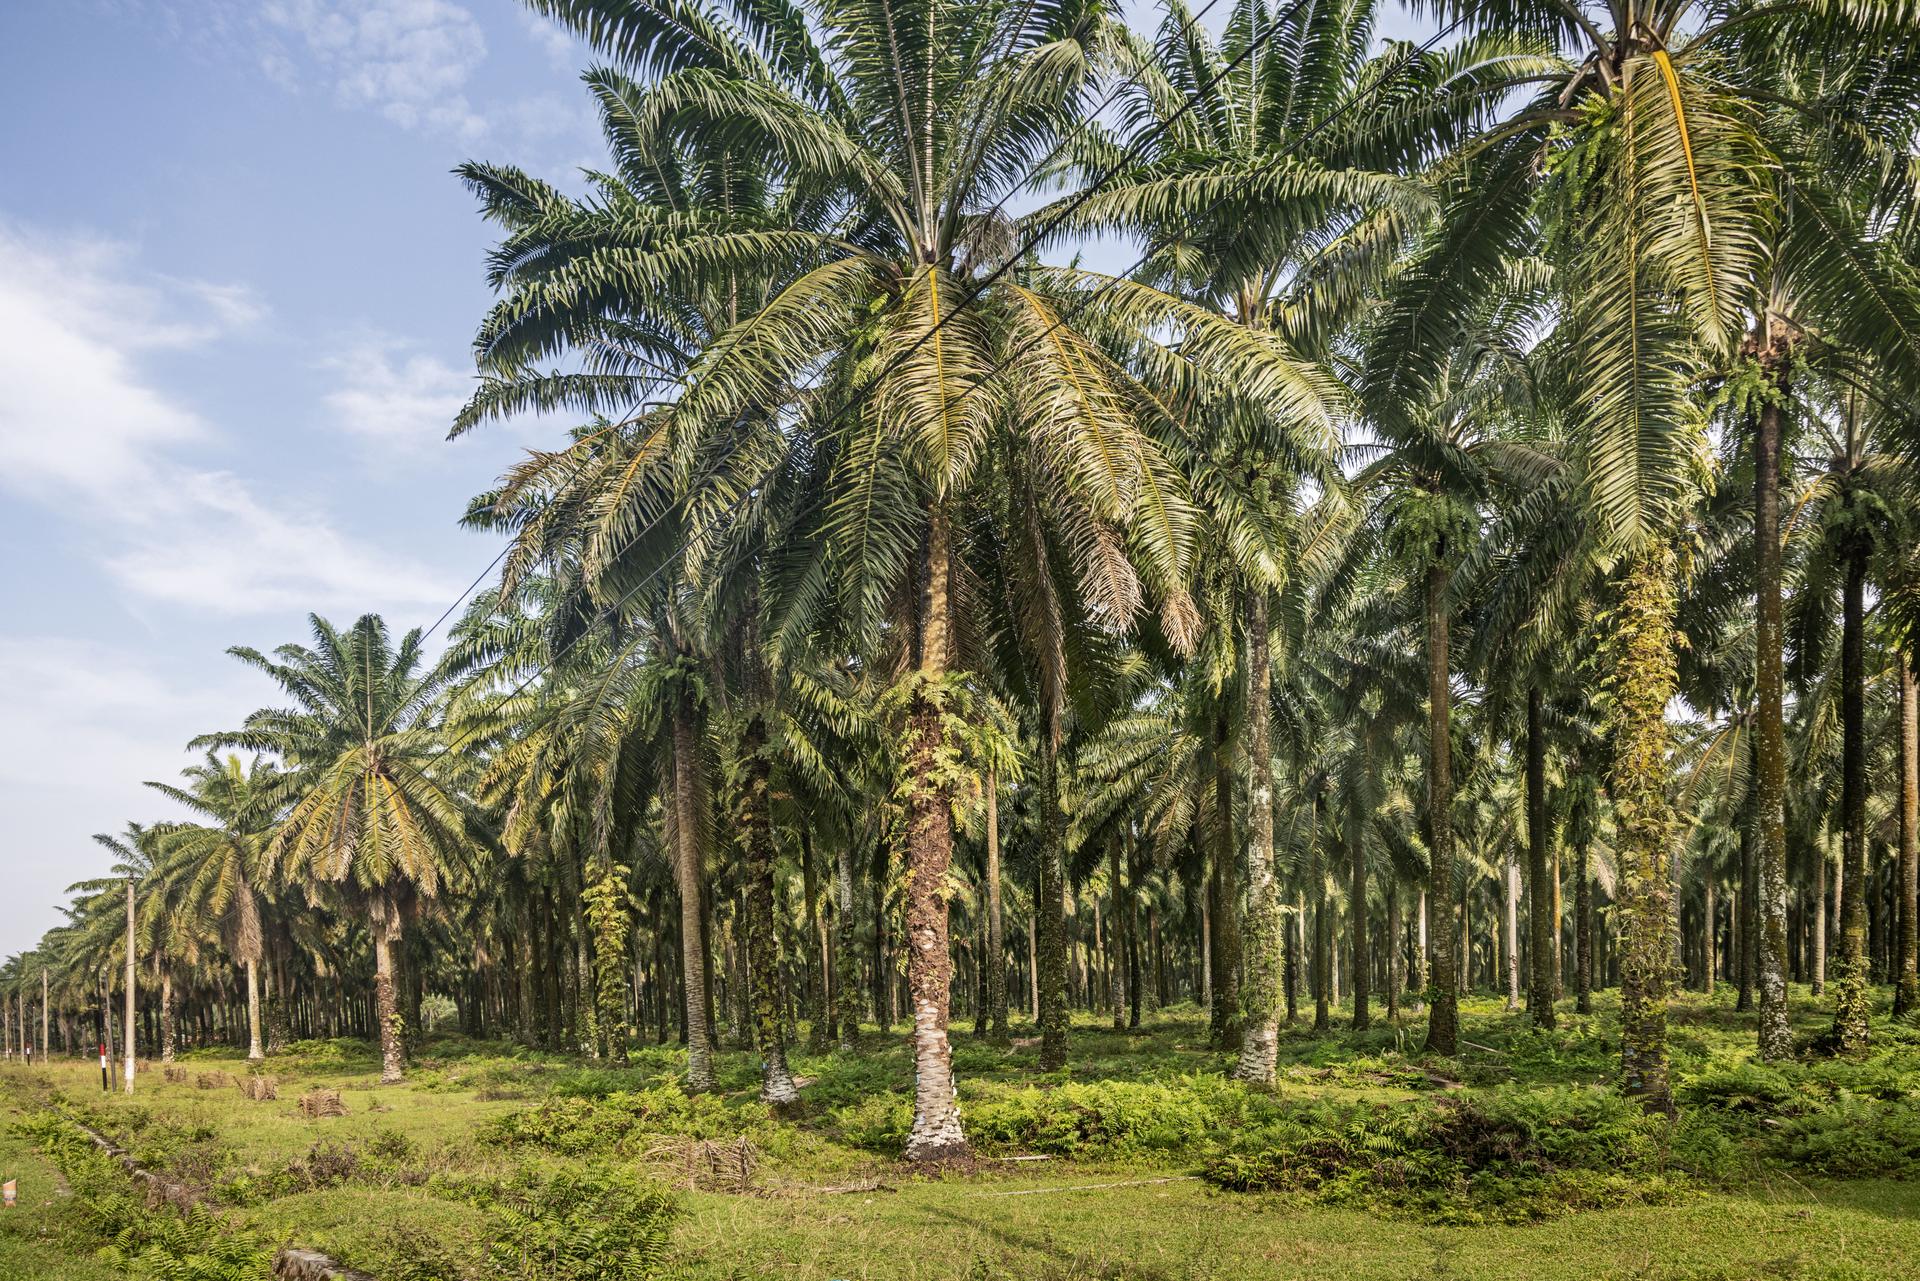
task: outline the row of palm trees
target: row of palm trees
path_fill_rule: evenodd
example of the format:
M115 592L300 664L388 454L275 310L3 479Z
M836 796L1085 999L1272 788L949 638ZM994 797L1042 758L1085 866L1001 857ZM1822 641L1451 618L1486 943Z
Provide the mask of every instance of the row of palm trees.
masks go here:
M1028 980L1044 1069L1068 1062L1070 1002L1200 996L1241 1080L1273 1080L1279 1027L1310 987L1322 1028L1340 971L1362 1027L1374 992L1427 1007L1427 1050L1452 1055L1478 896L1489 968L1549 1026L1562 984L1620 983L1624 1087L1668 1109L1665 1006L1678 973L1738 979L1764 1055L1788 1053L1787 977L1826 965L1825 851L1838 844L1833 1044L1863 1049L1875 972L1915 1006L1914 473L1920 362L1914 154L1920 13L1882 1L1433 4L1438 35L1420 45L1376 41L1374 0L1235 0L1220 35L1174 0L1149 39L1094 2L532 0L587 41L610 163L573 193L502 164L459 170L502 237L487 266L499 298L475 337L479 383L454 432L534 410L580 423L556 449L530 452L465 517L507 539L500 581L469 605L439 660L372 617L249 661L290 701L199 743L217 753L169 792L205 821L132 830L122 847L168 1023L176 971L194 972L204 1004L231 1009L223 968L245 969L250 1052L263 1054L260 1001L312 1028L376 1030L397 1079L423 992L453 996L467 1024L622 1058L636 1019L684 1025L690 1089L712 1087L716 997L734 1002L776 1105L797 1097L786 1055L798 1030L854 1048L866 990L887 1022L904 986L914 1061L912 1158L964 1152L948 1034L956 992L989 1037L1007 1035L1010 963ZM84 987L103 889L83 885L70 930L44 945ZM1139 251L1126 271L1095 271L1075 250L1092 236ZM1006 921L1010 898L1032 925L1024 956Z

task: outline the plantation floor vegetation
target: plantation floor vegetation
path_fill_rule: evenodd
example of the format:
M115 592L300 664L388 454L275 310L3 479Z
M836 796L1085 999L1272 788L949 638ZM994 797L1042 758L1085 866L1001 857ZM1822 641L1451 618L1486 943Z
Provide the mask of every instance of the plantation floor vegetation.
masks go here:
M858 1054L795 1055L802 1104L777 1115L755 1099L758 1065L745 1051L716 1055L717 1091L688 1097L678 1048L639 1047L625 1069L452 1036L428 1040L405 1084L380 1086L378 1049L357 1041L301 1042L252 1073L245 1061L199 1053L142 1072L136 1097L103 1092L91 1061L4 1073L0 1176L20 1179L23 1205L0 1218L0 1274L90 1281L101 1276L255 1276L242 1265L288 1242L320 1249L385 1281L779 1277L890 1281L1247 1278L1897 1278L1920 1273L1920 1028L1879 1017L1872 1056L1759 1065L1730 1002L1688 996L1672 1008L1678 1121L1653 1118L1618 1093L1618 1006L1538 1031L1488 998L1463 1001L1459 1058L1423 1058L1415 1025L1322 1035L1283 1026L1274 1090L1229 1081L1227 1056L1207 1049L1202 1011L1162 1010L1135 1034L1081 1024L1067 1071L1039 1074L1034 1029L1016 1024L1011 1048L957 1038L961 1104L978 1155L971 1164L927 1173L900 1159L911 1122L911 1063L905 1038L865 1038ZM143 1164L197 1190L209 1212L192 1243L226 1242L234 1270L166 1271L160 1231L128 1209L75 1204L54 1166L60 1163L88 1199L92 1145L72 1140L75 1121L108 1135ZM1810 1042L1827 1017L1814 999L1796 992L1795 1029ZM336 1090L344 1115L309 1115L301 1101ZM254 1074L270 1078L275 1098L249 1098L238 1086Z

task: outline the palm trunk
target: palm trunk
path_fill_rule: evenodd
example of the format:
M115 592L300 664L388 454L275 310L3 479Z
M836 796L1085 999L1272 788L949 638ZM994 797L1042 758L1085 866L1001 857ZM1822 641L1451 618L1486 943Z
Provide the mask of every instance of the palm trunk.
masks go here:
M986 946L988 1037L993 1043L1003 1045L1008 1042L1008 995L1005 932L1001 872L996 774L990 769L985 779L987 926Z
M160 1060L163 1065L175 1062L176 1033L171 973L170 969L162 969L160 993ZM45 1057L46 1027L45 994L43 989L42 1018L42 1037L43 1061Z
M1526 755L1530 948L1532 961L1527 1003L1535 1027L1555 1027L1554 998L1559 976L1557 903L1558 877L1549 875L1548 844L1549 837L1545 777L1545 737L1541 691L1536 685L1528 690Z
M398 1083L404 1079L404 1065L393 971L393 947L399 936L398 929L389 921L392 910L390 906L375 923L373 929L376 967L375 990L376 1015L382 1052L382 1084Z
M1893 969L1895 982L1894 1011L1900 1016L1920 1009L1920 696L1913 664L1907 655L1896 648L1894 656L1899 669L1900 705L1899 859L1897 873L1899 920Z
M770 770L763 713L756 707L749 717L741 741L742 781L737 818L742 832L746 880L746 945L751 972L752 1029L762 1061L761 1101L779 1109L794 1103L800 1098L787 1062L778 938L775 924L774 855L770 807Z
M1582 834L1577 840L1575 859L1575 874L1576 878L1574 931L1576 950L1576 1013L1591 1014L1595 972L1592 889L1592 874L1589 865L1589 853L1586 836Z
M810 836L806 828L800 829L800 846L806 921L814 957L815 980L810 986L808 997L808 1051L814 1054L825 1053L834 1040L836 1012L832 1004L832 952L830 936L820 902L820 886Z
M858 948L855 932L855 900L852 841L850 837L842 842L836 854L835 885L837 946L835 958L839 971L837 982L839 1006L838 1017L839 1048L851 1052L858 1048L860 996Z
M1653 1111L1672 1112L1665 1008L1670 984L1672 898L1668 869L1674 825L1669 794L1672 771L1670 732L1664 714L1676 688L1674 559L1671 550L1660 548L1643 552L1629 563L1614 631L1610 638L1614 745L1610 790L1616 808L1620 870L1617 902L1620 919L1623 1088Z
M1210 1034L1214 1048L1237 1054L1241 1048L1242 1030L1239 984L1241 945L1238 926L1236 870L1234 864L1233 783L1227 714L1222 710L1216 714L1214 750L1216 829L1210 869L1208 911L1212 935L1210 951L1211 979Z
M1435 904L1451 904L1454 873L1450 726L1449 573L1441 550L1428 565L1425 583L1428 654L1429 739L1428 812L1431 898ZM1432 969L1433 998L1426 1044L1427 1052L1450 1057L1457 1053L1458 1025L1458 978L1457 931L1443 928L1436 932Z
M1810 932L1811 938L1809 963L1806 967L1809 979L1810 994L1817 996L1823 994L1826 986L1826 961L1828 953L1827 927L1829 894L1828 853L1823 844L1816 852L1813 895L1814 907Z
M1108 961L1109 993L1115 1030L1124 1030L1127 1024L1127 978L1125 932L1123 901L1124 895L1121 844L1117 837L1109 842L1109 935L1110 943Z
M1313 801L1314 822L1310 842L1309 885L1309 907L1313 937L1312 983L1315 1006L1314 1032L1321 1033L1330 1030L1331 962L1330 923L1326 900L1327 873L1324 854L1326 835L1323 793L1316 792Z
M1399 877L1389 867L1386 885L1386 990L1385 994L1386 1012L1389 1021L1397 1024L1400 1014L1400 998L1402 983L1402 925L1399 892Z
M954 1086L948 1022L952 969L946 889L952 854L951 786L942 780L946 739L942 721L950 627L950 535L947 513L936 505L930 513L922 618L919 681L910 713L912 787L907 809L909 871L906 906L910 995L912 1002L915 1101L913 1121L904 1154L914 1161L936 1161L965 1156L968 1152Z
M1834 1035L1839 1053L1860 1055L1868 1048L1871 997L1869 992L1867 896L1871 889L1867 865L1867 756L1864 698L1865 674L1865 591L1868 545L1856 537L1847 549L1843 606L1842 673L1842 755L1843 879Z
M257 957L248 957L245 963L249 1042L248 1061L256 1063L264 1060L262 1033L261 1000Z
M681 904L682 971L688 1034L687 1089L691 1092L708 1092L716 1086L712 1063L703 900L704 872L698 838L699 829L695 717L692 691L683 689L675 700L671 730L676 847L675 869Z
M1069 1004L1064 908L1063 823L1059 801L1057 726L1049 724L1041 728L1038 756L1037 798L1040 810L1039 851L1039 888L1034 910L1038 955L1038 1006L1041 1037L1039 1064L1043 1072L1064 1068L1068 1054Z
M1785 816L1785 749L1783 704L1781 564L1779 494L1785 376L1783 369L1771 375L1781 396L1768 398L1758 411L1755 445L1755 505L1756 670L1754 831L1758 877L1757 994L1759 1010L1757 1044L1762 1059L1780 1059L1792 1054L1792 1039L1787 1010L1787 883Z
M1353 997L1352 1028L1357 1031L1370 1027L1369 986L1371 964L1367 917L1367 881L1365 847L1361 817L1360 779L1356 778L1346 806L1347 824L1347 842L1350 859L1351 966Z
M1246 593L1247 663L1245 723L1248 793L1246 863L1248 882L1243 947L1242 999L1247 1023L1235 1077L1250 1083L1271 1084L1276 1070L1278 1021L1280 1012L1283 915L1273 865L1273 780L1271 738L1271 680L1268 591L1264 583L1255 583Z
M1519 1009L1521 996L1518 913L1521 890L1521 876L1515 850L1509 843L1502 869L1502 909L1497 952L1504 952L1505 1006L1509 1012Z

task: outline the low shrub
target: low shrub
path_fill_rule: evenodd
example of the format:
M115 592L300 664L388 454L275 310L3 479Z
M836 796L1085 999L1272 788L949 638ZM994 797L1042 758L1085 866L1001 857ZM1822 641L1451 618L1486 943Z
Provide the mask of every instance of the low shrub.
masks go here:
M672 1084L639 1091L615 1092L596 1098L559 1096L503 1115L482 1127L482 1138L511 1147L532 1146L563 1155L628 1150L630 1143L651 1134L700 1139L731 1138L772 1124L768 1110L757 1103L732 1107L711 1095L689 1096Z
M1277 1193L1307 1202L1363 1204L1444 1223L1521 1222L1550 1218L1574 1210L1631 1203L1661 1203L1688 1194L1688 1179L1666 1162L1669 1122L1646 1114L1636 1104L1604 1090L1561 1090L1508 1098L1451 1098L1435 1103L1289 1109L1283 1116L1204 1164L1204 1178L1226 1189Z
M442 1195L456 1196L492 1213L495 1226L485 1255L490 1275L509 1281L645 1281L660 1274L666 1262L672 1227L680 1212L677 1196L665 1186L614 1168L596 1166L549 1175L524 1169L514 1181L504 1183L437 1179L432 1187Z

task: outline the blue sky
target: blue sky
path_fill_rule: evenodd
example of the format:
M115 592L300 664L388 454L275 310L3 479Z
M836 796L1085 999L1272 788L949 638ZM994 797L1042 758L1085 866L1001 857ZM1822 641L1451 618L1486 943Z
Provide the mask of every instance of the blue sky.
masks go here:
M492 556L494 545L455 526L458 511L528 444L557 438L560 425L490 428L450 445L443 434L471 379L466 342L489 301L481 267L490 232L449 170L464 158L494 159L560 178L599 157L595 120L576 76L587 55L561 32L507 0L8 0L0 15L0 315L0 689L0 955L31 945L58 917L67 884L99 873L109 860L89 835L171 812L140 780L174 778L192 734L233 726L272 691L223 649L304 639L309 609L341 621L377 609L397 629L430 623Z

